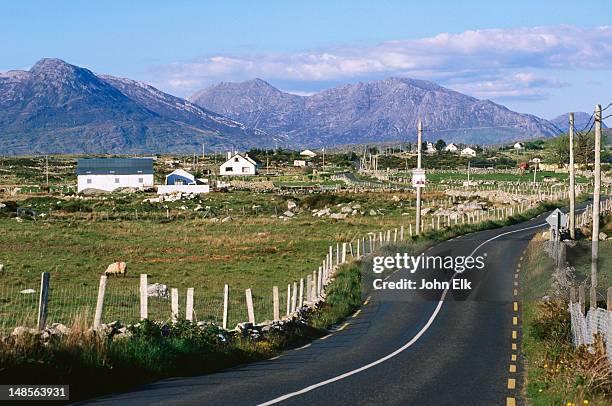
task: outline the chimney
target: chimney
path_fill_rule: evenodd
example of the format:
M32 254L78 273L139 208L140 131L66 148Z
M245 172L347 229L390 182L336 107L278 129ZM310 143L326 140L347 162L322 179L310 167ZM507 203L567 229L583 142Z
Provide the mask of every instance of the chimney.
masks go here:
M226 159L228 160L232 158L232 152L230 151L229 150L226 154Z

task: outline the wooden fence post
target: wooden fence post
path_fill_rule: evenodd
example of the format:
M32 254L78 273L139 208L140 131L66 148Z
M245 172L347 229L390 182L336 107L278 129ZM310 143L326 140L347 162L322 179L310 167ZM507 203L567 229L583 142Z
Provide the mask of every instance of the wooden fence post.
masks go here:
M277 286L273 286L273 315L274 321L276 321L280 320L280 310L279 295L279 291Z
M140 277L140 320L148 319L148 289L147 274L141 274Z
M46 327L46 323L48 312L48 300L49 292L50 272L42 272L41 276L41 280L39 300L38 315L37 324L38 330L42 330Z
M190 321L191 322L193 321L194 305L194 288L188 288L187 290L186 305L186 320Z
M404 239L404 227L402 224L400 227L400 241L403 241Z
M311 302L312 300L312 276L309 274L306 279L306 298L307 302Z
M303 305L303 299L304 283L304 279L302 278L300 278L299 291L298 306L300 309Z
M245 293L246 299L248 318L249 323L253 324L254 326L255 322L255 319L253 303L252 294L251 289L246 289Z
M294 281L292 290L291 307L291 312L295 312L297 304L297 282L295 282Z
M174 323L178 321L179 312L178 293L178 288L171 288L171 319L173 323Z
M100 327L102 318L103 310L103 305L107 280L107 275L101 275L100 280L95 312L94 319L94 329Z
M578 291L579 293L579 300L581 312L582 315L586 314L585 313L585 289L584 284L580 284L579 287Z
M291 284L288 284L287 287L287 293L286 312L286 316L289 316L290 312L291 300Z
M223 329L227 330L228 318L229 293L229 288L228 284L224 284L224 292L223 313L223 318L222 325Z
M592 286L590 288L590 304L589 308L592 309L597 309L596 288Z
M347 245L345 241L344 243L343 241L342 246L341 262L342 264L346 263L346 259Z

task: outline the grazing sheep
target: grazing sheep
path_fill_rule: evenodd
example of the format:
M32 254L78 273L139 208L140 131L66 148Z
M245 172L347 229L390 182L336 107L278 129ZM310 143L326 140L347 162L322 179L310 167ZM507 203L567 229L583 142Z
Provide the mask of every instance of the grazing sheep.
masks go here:
M124 262L116 262L109 265L106 270L105 273L106 276L119 275L121 274L125 276L127 275L127 264Z

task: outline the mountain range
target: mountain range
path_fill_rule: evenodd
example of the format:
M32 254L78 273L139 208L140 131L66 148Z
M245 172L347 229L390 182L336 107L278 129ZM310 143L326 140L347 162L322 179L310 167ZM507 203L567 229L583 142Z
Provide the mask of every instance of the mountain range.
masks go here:
M479 143L484 144L501 143L524 139L557 135L559 131L549 122L536 116L514 112L503 106L488 100L480 100L427 81L393 77L387 79L364 83L350 84L329 89L309 96L296 95L281 91L259 78L240 83L224 82L197 92L188 98L195 104L241 122L250 127L260 129L274 135L286 135L291 142L298 145L314 147L327 145L413 139L419 117L424 122L424 139L435 140L442 138L448 142Z
M0 154L62 153L127 153L192 152L201 150L202 143L212 148L249 147L262 144L271 145L279 140L263 131L251 129L240 123L200 107L180 98L169 95L141 82L104 75L98 75L84 68L72 65L58 59L41 59L28 71L11 71L0 74Z
M81 153L103 153L142 154L170 152L189 153L200 151L203 144L209 150L243 149L253 147L314 147L399 140L414 140L417 118L423 118L425 139L434 140L442 138L449 142L478 143L502 143L522 139L553 136L559 132L553 124L536 116L514 112L505 107L487 100L480 100L426 81L398 78L339 86L306 97L284 92L259 79L238 83L221 83L198 92L186 100L163 92L150 85L138 81L101 74L55 59L40 59L29 71L17 70L0 73L0 154Z
M593 119L593 115L585 112L574 112L574 126L575 130L579 131L588 130L592 125L594 123ZM557 128L562 132L567 133L569 126L569 113L565 113L554 118L550 122ZM607 128L606 124L602 122L602 128Z

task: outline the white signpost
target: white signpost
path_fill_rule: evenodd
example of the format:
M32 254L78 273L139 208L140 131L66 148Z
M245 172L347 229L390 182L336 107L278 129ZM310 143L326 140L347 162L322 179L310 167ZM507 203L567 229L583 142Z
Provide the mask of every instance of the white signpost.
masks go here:
M426 179L425 170L423 169L413 169L412 172L412 186L416 188L421 188L426 186Z
M551 226L551 240L557 240L560 234L560 230L567 228L568 224L568 215L563 213L560 209L556 209L546 218L546 222Z

